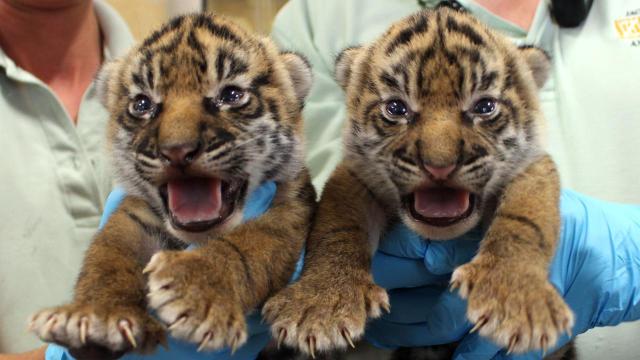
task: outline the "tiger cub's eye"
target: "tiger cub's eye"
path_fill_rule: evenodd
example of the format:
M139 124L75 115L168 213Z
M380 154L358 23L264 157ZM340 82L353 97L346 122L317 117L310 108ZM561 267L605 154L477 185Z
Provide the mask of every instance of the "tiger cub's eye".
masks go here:
M405 116L407 115L409 111L407 106L403 101L396 99L392 99L394 100L391 100L386 103L385 110L389 116L394 117L398 117Z
M219 101L223 104L229 105L234 106L232 105L237 105L244 99L245 95L245 91L237 87L233 86L227 86L220 92Z
M486 116L494 113L497 107L497 103L495 99L489 98L482 98L475 103L471 112L477 115L482 115Z
M137 118L144 118L151 115L157 105L147 96L143 94L140 94L135 96L133 100L130 102L129 109L129 113L133 116Z

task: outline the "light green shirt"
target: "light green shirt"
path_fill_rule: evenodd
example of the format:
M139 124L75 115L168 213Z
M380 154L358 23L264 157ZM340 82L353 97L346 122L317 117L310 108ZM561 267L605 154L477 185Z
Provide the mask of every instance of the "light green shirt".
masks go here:
M88 88L80 105L76 127L64 108L50 88L31 74L21 69L0 49L0 143L2 144L0 194L0 353L30 350L41 344L36 337L25 332L27 319L30 314L44 307L59 305L69 301L85 250L97 228L105 199L111 188L111 178L104 153L104 129L109 116L98 100L93 85ZM104 3L95 1L95 8L104 39L106 57L122 55L134 41L125 23L114 10Z
M530 30L526 31L496 16L470 0L458 1L487 24L503 32L520 44L533 44L547 50L553 58L553 68L550 80L541 92L542 105L547 119L546 143L560 170L563 186L604 199L632 203L640 203L640 151L637 143L640 136L640 108L638 104L640 89L640 0L594 0L590 14L582 26L575 29L560 28L551 21L546 0L541 0ZM345 116L344 95L332 77L335 56L346 47L366 43L376 38L392 23L420 9L417 0L291 0L280 12L274 24L273 37L283 48L297 51L307 56L313 67L315 82L307 101L304 114L307 140L307 159L317 188L321 188L342 156L340 137ZM435 5L440 0L431 0L429 5Z

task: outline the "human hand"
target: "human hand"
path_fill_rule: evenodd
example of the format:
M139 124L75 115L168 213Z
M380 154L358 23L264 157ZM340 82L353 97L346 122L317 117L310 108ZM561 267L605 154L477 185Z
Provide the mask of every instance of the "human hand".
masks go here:
M373 273L377 283L390 290L391 313L370 324L366 336L372 343L385 347L413 347L461 341L454 358L474 359L507 358L541 358L541 352L507 356L505 351L476 334L466 335L471 326L466 317L466 302L447 289L449 275L457 266L470 260L474 255L481 236L476 232L467 238L441 242L423 241L406 229L395 228L382 243L373 263ZM578 334L596 326L608 326L640 318L640 265L640 207L604 202L565 189L561 198L562 224L558 246L551 265L550 281L563 296L577 317L572 334ZM551 351L567 343L571 337L565 334Z

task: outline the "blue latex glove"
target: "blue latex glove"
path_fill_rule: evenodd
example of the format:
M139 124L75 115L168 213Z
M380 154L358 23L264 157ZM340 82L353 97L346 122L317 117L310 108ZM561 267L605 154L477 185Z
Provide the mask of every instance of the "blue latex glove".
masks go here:
M260 351L265 347L271 338L268 325L262 322L260 311L255 311L246 317L249 338L247 342L232 355L229 348L213 352L196 352L197 345L179 341L170 337L168 341L169 350L159 347L154 354L146 356L134 354L127 354L121 359L132 360L173 360L177 359L196 360L224 360L228 359L239 360L255 359ZM243 216L243 222L256 218L268 210L276 192L276 186L274 182L268 182L263 184L250 194L245 205ZM125 190L116 187L108 197L100 224L100 229L104 226L111 214L115 211L126 196ZM75 360L64 348L51 343L47 348L45 360ZM302 268L303 253L296 268L292 281L298 278Z
M377 345L389 348L404 346L425 346L460 341L454 359L541 359L541 352L507 356L504 351L486 339L475 334L467 334L471 325L466 319L466 302L447 290L449 276L455 267L469 261L475 253L481 236L478 232L466 239L459 239L446 242L424 241L403 226L397 226L383 240L373 262L373 271L376 282L389 290L392 313L369 324L366 335L368 340ZM551 265L550 280L563 296L575 314L576 322L572 331L575 336L597 326L612 326L621 322L640 319L640 206L616 204L601 201L564 189L561 198L562 223L560 241ZM570 341L566 335L560 338L556 348Z

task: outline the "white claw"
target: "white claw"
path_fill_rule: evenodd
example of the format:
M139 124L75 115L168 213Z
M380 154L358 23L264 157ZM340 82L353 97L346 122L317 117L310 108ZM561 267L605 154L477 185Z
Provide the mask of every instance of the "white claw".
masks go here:
M277 349L281 349L280 348L285 339L287 335L287 333L286 329L282 328L281 328L278 335L277 345Z
M80 322L80 340L83 345L87 344L86 343L88 328L89 323L88 325L89 320L85 317L83 317Z
M183 323L187 320L187 316L183 316L185 315L181 316L173 323L168 327L168 330L173 330L177 327Z
M354 344L350 334L348 330L347 329L343 329L342 332L342 334L345 339L351 347L355 349L355 345Z
M210 341L213 336L212 332L207 332L204 337L199 346L197 350L197 352L201 352L205 347L208 342Z
M231 355L235 355L234 354L236 351L238 346L239 336L235 336L232 341L231 346Z
M137 347L137 343L133 335L133 333L129 321L125 320L120 320L118 324L120 328L123 332L125 336L134 349L135 348Z
M56 322L56 316L54 315L52 315L47 321L44 326L44 329L43 333L48 335L51 331Z

